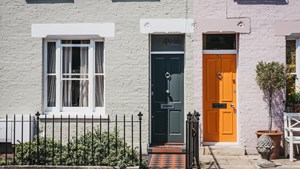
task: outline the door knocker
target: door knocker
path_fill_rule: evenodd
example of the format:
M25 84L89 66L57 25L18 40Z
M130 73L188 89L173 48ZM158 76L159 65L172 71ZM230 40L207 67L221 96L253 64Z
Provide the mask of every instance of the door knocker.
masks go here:
M171 77L171 76L169 72L167 72L166 71L165 76L168 81Z
M223 77L221 73L222 72L218 72L217 74L217 78L220 80L222 80Z

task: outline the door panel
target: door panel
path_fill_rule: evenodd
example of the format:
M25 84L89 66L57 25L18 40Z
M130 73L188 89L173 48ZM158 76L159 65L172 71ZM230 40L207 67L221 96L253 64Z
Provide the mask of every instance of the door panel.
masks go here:
M183 81L184 77L183 66L183 55L179 54L175 55L165 54L154 54L151 56L152 70L151 80L152 88L152 104L152 114L151 112L152 120L152 143L183 142L184 113L183 110Z
M208 130L207 130L209 134L213 135L214 134L218 134L219 125L218 122L219 120L218 115L218 111L207 111L207 118L208 116L207 120L211 123L208 124Z
M164 72L166 72L166 66L165 68L166 61L164 57L158 57L153 60L156 63L152 64L154 65L154 72L153 77L154 75L155 79L152 83L153 83L152 86L154 89L153 91L155 91L154 100L155 103L165 103L167 99L165 89L166 91L167 84L165 80Z
M213 78L210 80L205 82L208 84L206 85L209 92L206 96L208 101L217 101L218 99L218 94L219 88L217 79ZM210 68L210 71L206 71L206 76L209 77L214 77L217 73L218 64L218 60L214 58L210 58L205 61L208 68Z
M204 141L209 142L236 142L236 83L235 85L236 77L236 55L226 54L219 55L215 54L208 54L203 56L203 117L204 137Z
M169 60L170 64L169 71L172 76L171 75L171 80L169 81L170 85L170 98L169 96L170 102L181 102L181 92L180 92L182 87L181 84L181 80L182 76L181 72L183 72L181 66L181 59L178 57L170 57Z
M169 132L171 135L174 134L180 134L181 132L180 125L177 124L180 124L181 119L182 121L180 114L181 112L180 111L176 111L170 110L170 121Z
M233 82L232 84L233 79L231 69L232 71L232 59L222 59L221 62L221 70L223 78L220 82L221 84L222 89L219 91L222 91L221 100L223 102L229 102L233 100Z
M222 134L233 134L233 125L231 124L235 123L233 121L233 115L232 111L221 111L222 121L221 119L222 125Z
M154 133L155 131L156 135L160 135L162 137L166 137L166 131L167 127L166 124L167 126L166 120L167 122L167 112L165 111L156 111L155 110L154 115L156 118L154 120L155 126L154 124L155 129L154 127Z

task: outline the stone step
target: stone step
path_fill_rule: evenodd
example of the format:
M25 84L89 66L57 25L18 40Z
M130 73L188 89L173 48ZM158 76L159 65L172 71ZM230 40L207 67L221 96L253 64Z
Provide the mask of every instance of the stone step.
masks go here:
M148 154L181 154L185 153L185 146L183 144L177 145L167 144L169 145L153 145L149 147L148 148Z
M243 146L237 145L224 145L224 146L219 145L217 146L204 146L199 148L199 152L200 156L203 155L208 155L225 156L244 156L245 154L245 148Z

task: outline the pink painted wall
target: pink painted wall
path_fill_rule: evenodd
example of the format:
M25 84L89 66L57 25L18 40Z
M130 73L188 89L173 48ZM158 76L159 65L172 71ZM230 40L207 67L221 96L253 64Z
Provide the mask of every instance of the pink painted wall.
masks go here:
M285 36L279 36L275 34L275 30L274 23L282 21L295 21L300 19L300 1L292 0L285 4L285 0L269 1L271 3L258 4L262 0L198 0L194 2L194 9L195 21L198 25L195 31L194 40L194 60L195 64L194 71L194 104L196 110L202 112L202 42L201 19L220 19L244 17L251 19L251 32L248 34L239 34L239 50L237 68L237 83L238 87L237 96L238 96L237 103L238 109L237 113L238 119L238 143L246 148L247 153L251 154L256 153L256 138L255 131L263 129L267 129L268 123L268 108L267 104L264 100L264 95L257 85L255 79L256 74L255 71L256 64L260 61L277 61L285 63ZM282 101L284 100L284 94L280 93L274 103L274 112L277 116L274 120L274 129L282 127L282 113L284 109ZM268 3L268 0L263 1Z

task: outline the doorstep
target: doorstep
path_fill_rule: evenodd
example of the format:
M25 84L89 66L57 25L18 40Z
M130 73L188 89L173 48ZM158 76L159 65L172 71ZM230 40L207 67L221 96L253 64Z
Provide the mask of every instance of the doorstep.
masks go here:
M148 154L185 154L185 144L169 143L165 143L167 144L160 144L154 145L150 145L147 150L148 150Z
M204 146L199 148L199 152L200 156L203 155L209 155L226 156L244 156L245 154L245 148L243 146L239 145L219 145L217 146Z

